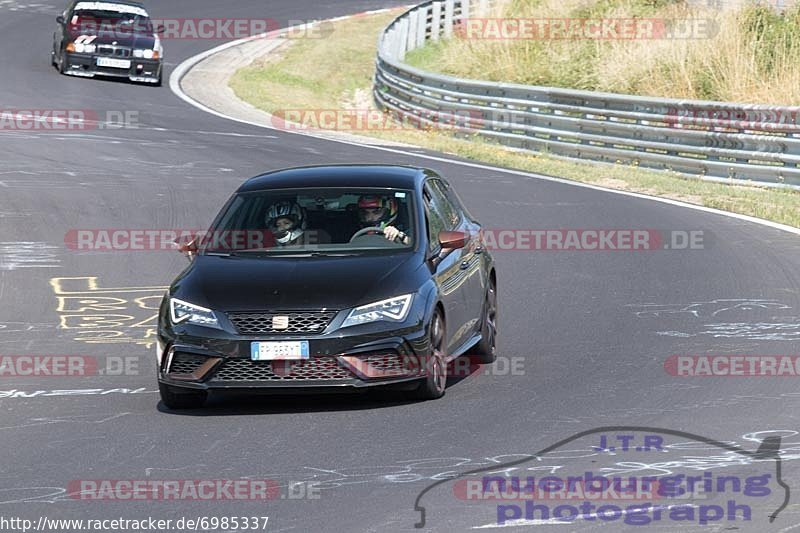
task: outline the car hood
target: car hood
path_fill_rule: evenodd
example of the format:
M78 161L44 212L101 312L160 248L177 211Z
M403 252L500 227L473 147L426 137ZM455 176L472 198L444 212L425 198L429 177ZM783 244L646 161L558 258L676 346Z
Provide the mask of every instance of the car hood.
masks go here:
M156 38L154 34L126 32L100 31L93 29L77 32L79 33L71 32L71 38L74 39L81 35L92 36L96 37L91 43L97 45L112 45L125 48L154 49L156 42Z
M171 290L173 296L206 307L224 312L269 310L344 309L406 293L415 292L421 284L416 279L415 271L423 264L416 253L401 253L399 254L334 257L287 258L231 256L225 257L202 255L197 257L189 268L174 283Z

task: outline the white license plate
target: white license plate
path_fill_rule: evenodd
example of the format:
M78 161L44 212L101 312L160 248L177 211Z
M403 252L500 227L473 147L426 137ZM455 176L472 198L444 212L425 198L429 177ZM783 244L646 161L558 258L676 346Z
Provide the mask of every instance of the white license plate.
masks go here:
M103 57L98 57L96 61L97 66L105 67L120 68L130 69L131 61L126 59L119 59Z
M251 360L258 361L285 360L298 360L309 359L309 341L267 341L263 342L251 342Z

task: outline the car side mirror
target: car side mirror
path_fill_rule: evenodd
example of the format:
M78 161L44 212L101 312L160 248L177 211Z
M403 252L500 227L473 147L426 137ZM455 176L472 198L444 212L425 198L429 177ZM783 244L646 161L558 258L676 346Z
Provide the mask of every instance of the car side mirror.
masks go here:
M186 236L180 237L174 241L175 248L184 255L191 261L198 252L198 241L200 237L199 236Z
M65 22L65 18L61 15L60 15L56 17L56 22L59 24L63 25Z
M439 252L428 258L435 269L444 258L457 249L463 248L469 241L469 236L467 233L459 231L442 231L438 233L439 247Z
M438 235L439 244L440 244L443 251L448 251L463 248L469 241L469 236L467 233L459 231L441 231Z

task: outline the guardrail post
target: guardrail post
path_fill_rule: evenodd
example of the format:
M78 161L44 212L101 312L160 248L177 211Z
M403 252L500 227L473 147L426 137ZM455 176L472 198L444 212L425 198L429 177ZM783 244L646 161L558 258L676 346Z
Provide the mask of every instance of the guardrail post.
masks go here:
M432 4L432 15L430 36L431 40L435 41L439 40L440 33L441 17L441 2L436 2Z
M418 20L419 14L418 10L414 9L414 10L410 12L408 19L408 34L406 46L406 51L411 51L416 47L416 43L417 39L416 34L418 30Z
M444 37L449 39L452 35L453 31L454 7L454 0L446 0L445 3L444 26Z
M417 20L418 27L416 37L416 43L415 48L418 48L424 46L426 36L427 18L428 11L427 6L418 9L419 14Z
M398 44L397 46L398 37L397 28L392 28L384 37L381 43L382 50L385 50L389 57L393 59L396 59L398 55Z

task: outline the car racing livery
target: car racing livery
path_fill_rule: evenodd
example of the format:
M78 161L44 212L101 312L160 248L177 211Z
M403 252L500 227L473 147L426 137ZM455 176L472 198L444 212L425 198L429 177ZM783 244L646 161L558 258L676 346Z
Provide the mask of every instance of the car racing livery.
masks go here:
M62 74L86 77L105 76L126 78L134 82L161 84L162 76L163 47L148 13L140 3L123 1L93 1L73 0L57 19L58 26L54 34L50 61Z

